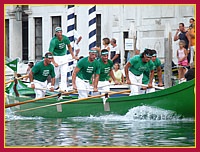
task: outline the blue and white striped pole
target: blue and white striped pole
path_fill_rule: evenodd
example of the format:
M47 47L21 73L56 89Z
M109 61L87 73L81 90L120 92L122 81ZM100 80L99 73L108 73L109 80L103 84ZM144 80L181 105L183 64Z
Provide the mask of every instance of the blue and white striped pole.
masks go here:
M74 13L75 9L74 5L68 5L67 16L67 37L68 37L70 41L72 46L74 46L74 26L75 28L74 19Z
M89 7L89 49L91 49L91 48L96 46L96 5Z
M74 5L68 5L67 14L67 36L69 39L71 43L70 43L72 47L73 52L74 50L74 26L75 28L74 19L75 9ZM73 71L73 66L74 62L72 61L73 62L69 62L68 72L71 72L67 74L69 75L67 76L70 76L72 71ZM69 50L68 52L67 50L67 54L70 54ZM71 55L70 56L71 58Z

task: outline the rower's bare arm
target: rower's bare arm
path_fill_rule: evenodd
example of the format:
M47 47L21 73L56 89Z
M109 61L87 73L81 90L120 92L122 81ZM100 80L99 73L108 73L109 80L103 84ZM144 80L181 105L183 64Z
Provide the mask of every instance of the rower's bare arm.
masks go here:
M29 74L29 79L31 84L31 88L33 88L34 90L35 86L33 80L33 74L32 69Z
M131 84L129 77L129 75L128 70L131 65L130 62L127 62L124 69L125 70L126 82L127 84Z
M52 91L53 93L54 90L55 78L56 77L52 78L51 79L51 84L50 91Z
M97 92L99 90L97 89L99 78L99 74L95 74L94 83L94 92Z
M78 60L79 58L78 57L74 55L72 48L73 47L69 44L67 45L68 47L68 49L73 59L74 59Z
M72 83L73 89L77 90L75 89L77 89L76 82L76 77L77 73L81 70L77 67L75 67L75 68L72 75Z
M148 86L150 88L152 88L152 84L154 76L154 70L151 70L150 75L150 80Z

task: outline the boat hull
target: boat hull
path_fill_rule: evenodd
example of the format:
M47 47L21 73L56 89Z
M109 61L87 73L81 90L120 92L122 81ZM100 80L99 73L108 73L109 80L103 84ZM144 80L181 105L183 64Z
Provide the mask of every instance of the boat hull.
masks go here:
M66 101L66 99L58 101L56 98L51 99L47 99L35 102L25 104L13 107L10 109L17 115L29 117L33 117L58 118L62 118L82 116L97 116L111 114L125 115L131 108L144 105L173 111L177 114L183 117L195 117L195 105L194 84L194 80L187 82L174 86L170 88L152 93L134 96L116 97L106 99L106 104L103 103L103 99L101 98L75 102L64 104L60 104L56 106L51 106L43 108L39 108L34 110L23 111L21 110L32 108L49 105L50 104ZM18 102L22 102L30 99L31 98L16 97L7 95L7 104Z

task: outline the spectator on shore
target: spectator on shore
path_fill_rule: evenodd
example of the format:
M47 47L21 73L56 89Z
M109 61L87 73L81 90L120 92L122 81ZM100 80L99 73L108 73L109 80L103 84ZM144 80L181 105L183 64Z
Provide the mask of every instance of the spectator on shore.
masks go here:
M183 67L186 67L188 65L187 54L188 56L186 49L184 48L185 44L186 43L182 40L180 40L179 45L179 49L177 51L177 56L179 68L178 72L178 76L179 80L183 78L184 78L184 72L185 74L184 69Z
M181 40L185 41L185 46L184 47L187 51L187 55L188 53L187 57L188 63L190 62L190 40L191 42L190 37L188 32L185 28L184 23L179 23L179 30L178 28L174 37L174 41Z
M110 59L110 49L109 45L110 43L110 39L108 38L103 38L102 41L103 46L102 51L104 49L108 50L109 53L108 56ZM99 58L101 55L101 48L99 47L97 47L98 55Z
M121 63L120 56L120 52L119 48L116 43L116 39L112 38L111 41L111 45L112 45L110 49L110 58L113 62L114 64L117 63Z
M190 25L188 31L190 39L190 43L191 41L190 46L190 63L189 61L190 64L194 62L194 60L195 56L194 58L195 52L195 21L192 17L190 20Z

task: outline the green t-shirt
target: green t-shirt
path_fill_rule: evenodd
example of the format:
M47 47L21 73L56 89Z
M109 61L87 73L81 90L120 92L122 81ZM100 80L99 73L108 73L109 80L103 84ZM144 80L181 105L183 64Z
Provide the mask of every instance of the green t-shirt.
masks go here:
M53 78L55 77L54 68L52 64L50 64L46 66L44 65L44 61L40 61L42 62L38 62L35 66L32 67L33 77L33 79L43 82L46 81L48 76L50 75L52 79Z
M100 74L100 70L99 63L96 59L92 62L90 62L88 61L88 57L84 57L86 58L82 58L77 64L77 66L80 70L77 74L78 77L83 80L91 80L92 75L95 74Z
M143 83L144 84L148 84L149 82L150 70L146 70L143 74L142 84ZM154 70L160 66L161 66L161 62L157 57L156 60L152 63L154 64L153 68Z
M141 75L145 71L149 69L150 71L153 70L153 66L154 66L153 62L151 60L148 62L147 63L142 61L142 57L141 59L140 55L135 55L134 57L129 60L129 61L131 65L129 69L129 71L133 73L133 74L137 76Z
M106 64L104 64L101 58L97 61L99 61L100 67L100 74L99 81L105 81L109 80L110 76L109 76L111 69L112 71L113 64L112 60L108 60L108 63Z
M62 35L62 39L61 41L59 40L58 39L56 36L53 37L50 43L49 50L50 53L51 51L53 55L56 56L61 56L66 55L67 51L66 49L66 45L69 45L70 43L70 41L68 37L64 35Z
M148 84L150 79L149 78L150 74L150 70L149 72L148 70L144 72L143 75L142 84Z

